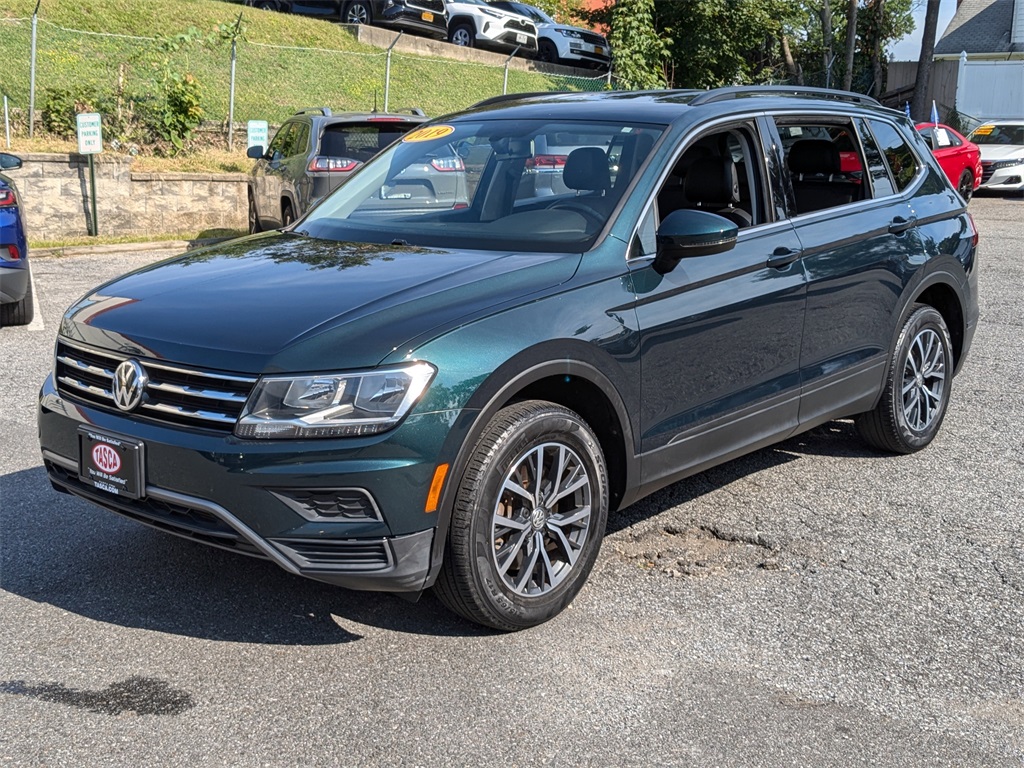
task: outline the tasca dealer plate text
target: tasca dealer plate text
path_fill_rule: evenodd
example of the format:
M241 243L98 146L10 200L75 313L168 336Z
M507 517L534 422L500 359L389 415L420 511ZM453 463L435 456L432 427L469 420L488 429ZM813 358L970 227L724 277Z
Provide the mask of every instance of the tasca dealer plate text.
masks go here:
M79 476L82 482L109 493L133 499L139 498L143 493L144 446L142 442L97 431L87 427L80 427L78 432L80 445Z

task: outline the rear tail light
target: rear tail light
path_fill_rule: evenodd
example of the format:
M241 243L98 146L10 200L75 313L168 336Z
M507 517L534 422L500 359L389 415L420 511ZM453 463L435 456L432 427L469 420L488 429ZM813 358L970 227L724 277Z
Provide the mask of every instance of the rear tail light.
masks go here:
M16 199L12 190L6 189L0 189L0 207L6 207L16 205Z
M367 122L379 122L398 123L405 122L405 118L401 117L370 117Z
M308 168L308 172L349 172L354 170L360 165L359 161L349 158L337 158L322 156L314 156L310 162Z
M972 232L972 246L976 248L978 244L979 240L979 232L975 222L971 213L968 211L968 217L970 221Z
M552 155L542 154L526 159L526 169L555 169L564 167L567 160L567 155Z
M9 245L5 246L0 246L0 261L17 261L21 259L21 255L19 249L14 245Z
M450 157L448 158L433 158L430 163L437 171L444 172L464 171L465 169L462 159L457 157Z

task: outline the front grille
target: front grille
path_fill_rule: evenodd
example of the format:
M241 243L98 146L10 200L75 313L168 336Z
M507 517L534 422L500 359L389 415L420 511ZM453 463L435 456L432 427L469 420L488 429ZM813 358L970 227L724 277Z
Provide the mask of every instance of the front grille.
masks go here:
M288 538L270 540L274 545L284 551L304 568L361 571L385 570L393 565L390 549L384 539L368 540L351 539L347 540L320 540Z
M507 29L511 29L528 33L532 35L536 34L535 26L531 23L526 21L522 21L515 19L507 19L505 25Z
M600 46L607 47L607 43L605 38L599 35L587 32L580 32L581 36L584 41L591 44Z
M422 9L442 15L445 14L446 10L443 0L410 0L407 4L409 7L417 9Z
M995 170L994 164L990 162L989 163L983 162L982 165L982 183L985 183L990 180Z
M266 557L236 531L210 512L185 505L157 499L151 496L136 500L104 493L81 481L75 473L57 462L46 460L45 465L51 480L102 507L156 528L210 545L262 558Z
M149 377L142 401L133 414L168 423L226 431L232 430L257 378L188 368L136 357ZM112 391L114 371L121 362L130 358L126 355L61 341L57 345L55 379L61 395L117 412Z

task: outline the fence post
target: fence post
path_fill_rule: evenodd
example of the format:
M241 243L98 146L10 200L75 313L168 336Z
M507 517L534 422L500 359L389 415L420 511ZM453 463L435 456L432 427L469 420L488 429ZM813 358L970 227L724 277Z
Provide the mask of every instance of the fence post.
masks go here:
M33 137L34 131L35 93L36 71L37 35L37 23L39 6L42 0L37 0L37 4L33 13L31 27L30 77L30 92L28 122L29 132L29 139Z
M386 51L386 65L384 91L384 112L387 113L389 109L390 72L391 68L392 50L404 32L400 31Z
M504 67L504 73L503 90L502 95L507 95L508 80L508 76L510 63L518 51L521 46L517 46L513 51L506 61Z
M233 134L234 112L235 93L236 71L236 40L233 36L231 43L230 80L229 105L228 126L228 150L233 152Z
M6 148L10 149L11 145L10 126L8 104L8 98L5 92L3 96L5 130L6 134Z

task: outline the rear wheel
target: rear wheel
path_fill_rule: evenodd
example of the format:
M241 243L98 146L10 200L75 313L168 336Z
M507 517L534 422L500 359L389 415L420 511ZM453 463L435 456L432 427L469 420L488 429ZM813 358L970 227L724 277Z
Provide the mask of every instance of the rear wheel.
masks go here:
M358 0L349 5L345 13L344 22L351 24L364 24L369 25L372 21L372 13L369 3L362 0Z
M456 45L466 47L473 47L475 42L475 34L471 25L462 21L453 26L449 31L449 42Z
M948 330L941 314L931 306L917 305L904 325L894 349L887 381L880 401L874 410L860 415L856 422L859 433L868 443L882 450L906 454L920 450L930 443L939 430L949 403L953 368L952 347Z
M24 297L18 302L6 304L0 304L0 327L26 325L30 323L34 316L34 309L31 273L29 273L28 288Z
M961 174L958 185L958 190L966 203L970 201L974 191L974 176L970 170L965 169Z
M581 417L566 408L544 401L526 401L502 409L486 427L476 446L458 490L442 568L434 590L448 607L470 620L500 630L513 631L541 624L561 612L581 590L596 560L608 517L608 485L606 464L598 441Z

